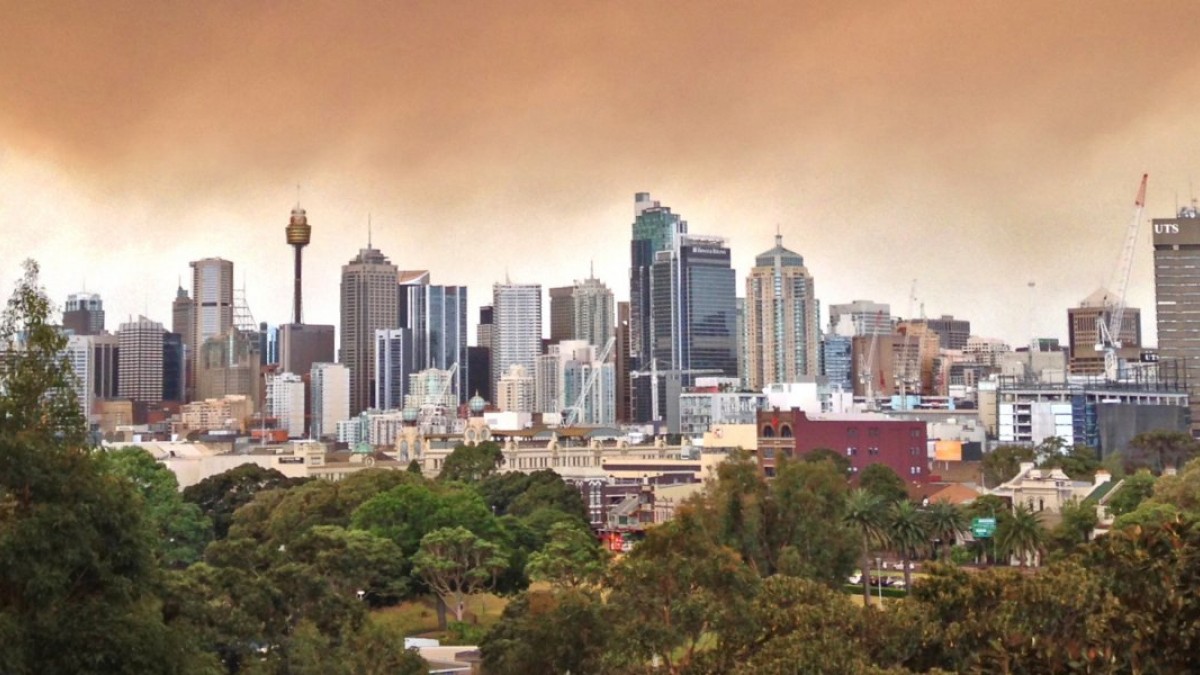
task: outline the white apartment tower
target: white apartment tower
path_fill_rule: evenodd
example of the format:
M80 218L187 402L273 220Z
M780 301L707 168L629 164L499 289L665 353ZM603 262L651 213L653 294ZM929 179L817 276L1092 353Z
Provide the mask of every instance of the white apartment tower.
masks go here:
M312 402L311 406L310 437L318 440L336 436L337 424L349 419L349 402L350 388L349 371L343 364L325 363L314 363L311 372L311 390Z
M286 430L289 438L302 438L305 434L305 395L303 379L299 375L285 372L268 377L266 384L266 400L268 415L275 418L279 429Z
M507 283L493 285L493 316L491 364L493 382L497 382L514 365L522 366L525 373L531 374L535 371L537 358L541 351L542 323L541 286L537 284L515 284Z

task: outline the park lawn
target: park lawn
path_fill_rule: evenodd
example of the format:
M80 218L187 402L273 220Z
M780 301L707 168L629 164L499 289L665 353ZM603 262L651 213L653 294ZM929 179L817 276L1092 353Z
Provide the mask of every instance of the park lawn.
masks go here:
M391 632L404 637L425 637L445 640L449 636L438 628L436 605L434 597L430 595L371 612L371 620ZM464 622L485 631L498 621L510 599L490 594L481 594L472 597L467 601ZM455 621L451 610L448 614L448 621Z

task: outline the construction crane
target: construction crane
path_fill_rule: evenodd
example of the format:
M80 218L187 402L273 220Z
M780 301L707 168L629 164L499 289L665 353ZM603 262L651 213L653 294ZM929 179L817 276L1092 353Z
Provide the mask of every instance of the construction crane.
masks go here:
M1120 375L1120 365L1118 351L1122 346L1121 337L1123 320L1126 307L1126 297L1132 266L1139 224L1144 206L1148 174L1143 174L1135 201L1134 215L1128 226L1122 251L1109 290L1114 296L1105 299L1108 310L1108 322L1104 322L1103 315L1097 320L1099 339L1096 349L1104 352L1106 380L1116 381Z
M644 371L634 371L630 373L630 378L650 377L652 416L652 420L657 430L657 425L661 420L658 402L658 392L659 376L665 376L680 377L686 375L699 375L724 374L724 371L717 369L686 369L660 370L657 365L657 359L651 359L650 370Z
M447 372L447 378L431 401L428 397L421 406L417 422L417 426L424 434L431 431L436 418L445 416L445 406L443 402L456 376L459 366L457 360Z
M583 405L594 383L601 368L592 367L578 396L573 405L566 410L566 415L562 427L572 427L577 421L583 410ZM615 344L615 337L610 337L595 362L602 365L606 362Z
M875 397L874 380L872 376L879 334L879 327L883 320L883 314L882 310L878 312L877 319L873 327L870 345L865 363L860 353L860 374L859 378L864 387L868 410L875 410Z

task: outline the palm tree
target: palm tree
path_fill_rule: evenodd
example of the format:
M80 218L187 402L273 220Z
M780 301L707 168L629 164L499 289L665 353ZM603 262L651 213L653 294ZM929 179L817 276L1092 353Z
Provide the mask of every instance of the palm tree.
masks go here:
M873 545L883 544L887 539L887 518L883 503L878 496L859 488L850 492L846 501L846 508L843 519L861 538L861 565L864 601L865 607L870 605L870 556Z
M903 563L905 589L911 589L911 575L910 562L913 556L930 542L930 532L927 519L924 513L908 500L901 500L894 504L889 514L888 533L893 547L900 553Z
M1041 552L1045 544L1046 532L1041 523L1040 515L1029 506L1017 504L1010 517L1001 522L996 533L998 546L1008 555L1018 556L1020 568L1026 567L1029 558Z
M966 531L968 524L965 513L957 506L947 501L932 502L926 511L931 534L942 541L942 554L943 560L948 560L950 549L958 535Z

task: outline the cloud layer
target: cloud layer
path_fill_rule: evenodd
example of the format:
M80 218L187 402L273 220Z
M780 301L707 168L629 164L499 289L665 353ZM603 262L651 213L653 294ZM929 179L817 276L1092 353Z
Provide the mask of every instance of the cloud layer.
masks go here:
M0 251L0 272L11 278L21 257L39 257L56 298L86 284L103 295L113 317L145 311L166 321L176 279L189 260L216 254L234 260L259 319L285 321L290 303L290 258L281 233L298 185L315 231L305 266L308 320L336 321L338 268L362 245L370 212L376 244L403 268L431 268L435 282L468 284L478 305L504 275L556 286L586 274L589 261L618 293L625 294L633 192L647 189L689 219L693 231L728 235L742 274L779 225L788 245L805 255L824 305L863 297L889 302L903 315L912 278L928 311L970 317L979 332L1022 341L1032 332L1027 282L1037 280L1032 331L1065 337L1066 310L1111 275L1141 172L1151 172L1148 216L1165 216L1188 197L1192 158L1199 156L1200 44L1189 32L1187 3L622 3L522 2L290 3L128 4L122 5L31 3L8 9L0 59L0 224L11 244ZM1131 295L1153 336L1152 281L1147 234L1143 232Z

